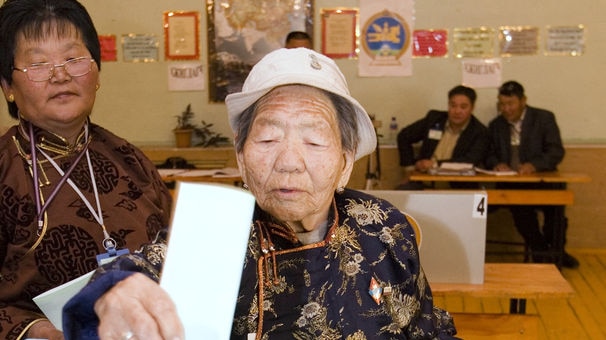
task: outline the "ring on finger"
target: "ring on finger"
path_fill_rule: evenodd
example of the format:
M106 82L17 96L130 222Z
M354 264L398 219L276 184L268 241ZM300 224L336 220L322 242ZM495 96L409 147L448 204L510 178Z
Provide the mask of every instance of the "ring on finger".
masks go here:
M135 336L133 332L131 331L126 331L128 332L124 332L121 337L121 340L131 340L135 339Z

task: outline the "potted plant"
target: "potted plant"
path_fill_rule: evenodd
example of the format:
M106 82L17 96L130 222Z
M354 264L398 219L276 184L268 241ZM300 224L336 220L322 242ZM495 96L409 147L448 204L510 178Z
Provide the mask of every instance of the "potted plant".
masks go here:
M211 123L207 123L202 119L202 126L196 126L194 129L195 136L197 137L197 141L196 146L208 147L215 146L229 145L229 138L223 135L212 130L211 127L214 125Z
M191 109L191 104L188 104L185 110L180 115L176 115L177 120L177 124L173 131L175 135L176 147L180 148L187 147L191 147L192 136L196 127L191 121L193 118L194 114Z

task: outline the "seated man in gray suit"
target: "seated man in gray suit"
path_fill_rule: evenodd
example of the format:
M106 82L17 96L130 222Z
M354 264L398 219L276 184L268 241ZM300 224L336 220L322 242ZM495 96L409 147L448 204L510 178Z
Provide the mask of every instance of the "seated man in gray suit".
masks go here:
M555 171L564 156L564 150L555 116L552 112L542 109L528 106L523 86L515 81L507 81L499 88L498 101L498 108L500 115L491 121L488 127L491 139L491 147L489 155L486 161L488 167L498 171L513 170L523 174L545 171ZM561 222L566 229L566 219L559 221L554 209L563 209L563 207L549 206L510 206L515 226L533 253L533 262L545 262L551 260L540 253L547 251L554 245L554 225ZM499 186L520 189L560 189L566 184L554 183L534 183L532 184L503 184ZM578 261L568 253L564 252L560 263L565 267L574 268L579 266ZM542 210L544 215L544 225L541 231L537 214L537 210Z

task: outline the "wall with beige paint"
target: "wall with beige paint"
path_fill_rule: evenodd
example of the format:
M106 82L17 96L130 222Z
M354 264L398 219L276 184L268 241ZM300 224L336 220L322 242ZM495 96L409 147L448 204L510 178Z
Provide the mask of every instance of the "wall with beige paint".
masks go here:
M496 27L503 25L531 25L539 27L542 35L546 25L569 25L584 24L586 28L586 53L579 57L546 56L542 55L507 58L503 59L503 79L516 79L526 85L529 104L553 110L561 127L563 137L567 144L589 143L605 145L602 95L603 81L606 75L606 38L605 0L553 1L527 0L512 0L504 2L469 0L417 0L415 8L415 28L446 28L487 26ZM118 43L118 62L107 62L102 65L101 84L92 120L139 145L170 145L174 143L171 130L174 124L174 117L190 102L197 119L214 123L218 131L231 136L223 104L209 103L207 91L185 92L171 92L167 90L167 68L170 63L164 60L161 46L159 61L150 63L127 63L122 61L121 48ZM449 58L413 59L413 75L408 77L360 78L357 74L357 60L337 60L347 78L352 92L369 111L385 122L395 115L402 126L419 118L431 108L446 109L446 92L461 81L461 59ZM195 10L201 12L201 59L207 71L207 59L205 2L200 0L151 1L147 0L82 0L83 4L88 8L100 34L114 34L119 38L122 34L133 33L155 34L163 40L162 13L167 10ZM495 116L496 89L478 89L479 96L475 114L485 123ZM316 49L320 48L320 24L319 12L322 8L357 7L359 1L331 0L315 0L315 33ZM0 127L14 124L9 118L4 103L0 103Z

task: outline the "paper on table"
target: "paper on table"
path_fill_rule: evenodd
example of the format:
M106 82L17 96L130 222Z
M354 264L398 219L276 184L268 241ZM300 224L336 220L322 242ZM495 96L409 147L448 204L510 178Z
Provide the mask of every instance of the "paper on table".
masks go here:
M470 163L452 162L444 162L440 164L440 168L446 170L466 170L473 169L474 165Z
M511 176L519 174L517 173L519 172L511 170L507 171L496 171L488 170L477 167L476 166L475 170L480 173L498 176Z
M174 169L170 168L172 169L157 169L159 174L163 177L175 176L176 175L187 171L187 169Z
M218 169L213 175L213 177L236 177L240 176L240 172L238 168L228 168L230 167L226 168Z
M94 271L92 271L75 279L61 285L45 292L33 298L33 300L43 312L48 320L58 329L62 331L62 309L66 302L83 288L89 281Z
M440 166L436 168L432 168L428 170L428 173L432 175L453 175L470 176L475 175L475 170L474 172L473 164L469 163L451 162L443 162Z
M223 177L236 177L240 176L240 171L236 168L223 168L219 169L191 169L178 171L173 174L169 174L168 176L186 177L200 177L204 176Z
M209 184L178 182L176 190L176 200L173 212L169 242L160 284L168 293L176 304L179 315L184 325L187 339L229 339L251 224L254 207L254 197L248 192L232 186Z

